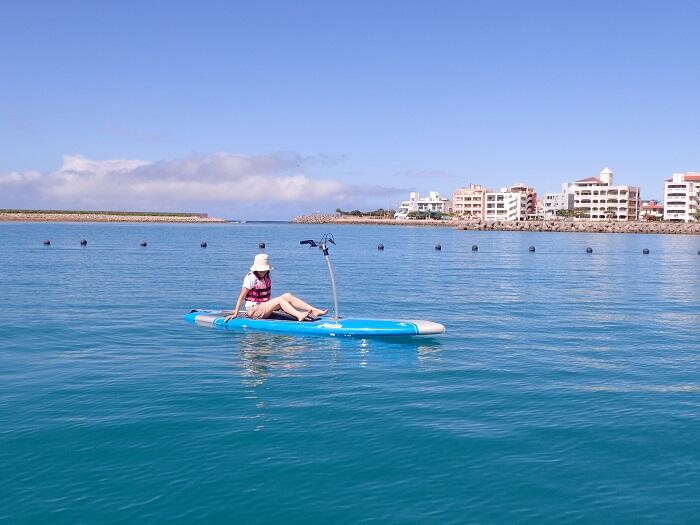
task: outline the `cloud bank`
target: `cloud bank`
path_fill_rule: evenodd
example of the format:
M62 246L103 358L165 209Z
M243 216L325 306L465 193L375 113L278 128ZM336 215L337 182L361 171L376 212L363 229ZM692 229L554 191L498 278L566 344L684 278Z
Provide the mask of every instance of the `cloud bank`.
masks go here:
M193 211L228 210L240 207L251 209L257 204L262 206L279 205L287 209L292 205L314 204L305 208L309 211L317 209L320 203L326 203L326 207L343 204L362 205L365 200L385 199L396 194L397 190L378 186L356 186L335 180L314 178L305 172L309 165L323 165L329 162L325 158L303 157L295 153L253 156L223 153L204 156L194 156L172 160L153 162L125 159L94 161L79 155L67 155L60 170L49 172L28 171L0 174L0 206L5 207L21 207L109 209L189 210Z

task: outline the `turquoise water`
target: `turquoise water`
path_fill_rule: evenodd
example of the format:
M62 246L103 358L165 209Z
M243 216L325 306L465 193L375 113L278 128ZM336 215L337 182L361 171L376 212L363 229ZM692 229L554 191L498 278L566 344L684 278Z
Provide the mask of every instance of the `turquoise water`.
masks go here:
M320 252L298 245L299 239L319 237L328 227L265 224L211 225L0 224L0 521L36 523L232 522L555 523L697 523L700 512L700 271L700 237L479 232L401 227L336 227L334 256L342 315L430 319L446 324L447 333L435 339L402 341L291 337L256 333L236 334L185 324L181 315L193 307L230 307L261 240L275 267L273 292L291 291L319 305L331 306L327 274Z

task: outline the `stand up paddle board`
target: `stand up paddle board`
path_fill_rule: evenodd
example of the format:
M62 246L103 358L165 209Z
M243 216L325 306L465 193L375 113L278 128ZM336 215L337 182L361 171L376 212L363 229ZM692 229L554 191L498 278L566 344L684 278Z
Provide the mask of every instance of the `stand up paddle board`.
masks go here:
M393 320L350 318L342 318L339 313L335 276L329 256L329 244L336 245L333 234L327 233L319 241L309 240L300 241L300 245L307 245L321 250L328 267L331 283L334 307L334 315L301 322L283 312L275 312L271 319L252 319L240 316L225 322L224 318L234 312L222 310L193 310L184 316L185 320L197 324L238 331L249 330L305 335L350 336L370 337L375 336L415 336L436 335L444 332L445 328L442 324L423 320Z
M311 321L286 320L283 315L268 319L252 319L244 317L237 317L225 322L224 318L233 312L221 310L194 310L184 316L185 320L195 324L235 331L261 331L300 335L349 336L371 337L378 336L416 336L435 335L443 333L445 329L442 324L423 320L386 320L376 319L342 318L337 320L328 316Z

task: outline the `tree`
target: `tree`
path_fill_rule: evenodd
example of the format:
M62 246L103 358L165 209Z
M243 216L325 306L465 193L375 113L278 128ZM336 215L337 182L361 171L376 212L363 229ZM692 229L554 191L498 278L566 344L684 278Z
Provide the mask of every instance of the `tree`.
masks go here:
M697 221L700 221L700 209L697 210L690 215Z
M563 217L572 218L577 217L575 218L588 217L588 210L584 208L578 208L573 210L563 210L561 209L556 211L556 215Z

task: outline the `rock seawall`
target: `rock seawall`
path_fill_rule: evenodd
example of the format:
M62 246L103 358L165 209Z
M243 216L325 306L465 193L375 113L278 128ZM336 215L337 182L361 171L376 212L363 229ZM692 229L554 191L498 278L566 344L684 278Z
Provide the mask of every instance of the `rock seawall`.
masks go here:
M499 221L421 220L403 220L372 218L364 218L329 215L314 214L296 217L292 222L302 224L321 224L356 225L360 224L373 225L416 226L437 227L451 227L464 230L485 231L513 231L595 233L624 233L700 235L700 222L681 223L677 222L645 221L534 221L513 222Z
M0 213L0 222L4 221L23 222L133 222L152 223L156 222L167 223L226 223L224 219L211 218L194 215L190 216L148 215L117 215L82 213L77 214L65 213Z

